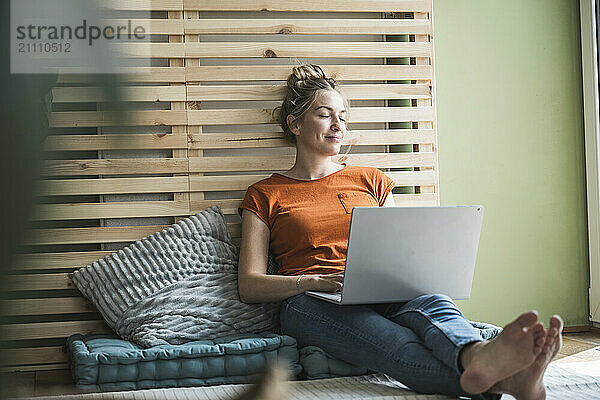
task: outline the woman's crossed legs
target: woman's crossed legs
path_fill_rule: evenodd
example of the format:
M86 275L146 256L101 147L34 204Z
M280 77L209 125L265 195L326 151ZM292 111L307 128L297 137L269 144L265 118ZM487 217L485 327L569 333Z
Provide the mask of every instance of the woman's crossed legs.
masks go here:
M286 300L282 305L281 318L282 332L298 339L299 346L315 345L322 348L335 357L350 363L388 374L418 392L454 395L467 395L466 388L472 393L480 393L491 390L495 392L502 391L509 381L515 383L514 375L519 371L521 386L535 374L539 375L538 386L547 363L558 350L556 340L552 345L555 329L548 333L537 321L537 313L527 313L506 327L499 340L483 342L478 330L472 327L450 299L442 295L430 295L422 296L405 303L369 306L340 306L301 294ZM482 364L502 355L507 355L505 363L499 366L494 362L494 369L481 374ZM480 398L494 398L498 396L485 392ZM527 398L544 398L537 396L527 396ZM462 363L466 368L463 374Z
M455 355L457 346L444 334L439 335L431 332L432 323L419 324L414 329L399 323L404 319L413 319L401 310L414 308L421 303L419 298L407 303L371 306L360 305L340 306L302 294L288 299L283 303L281 313L281 325L283 333L296 338L300 347L311 345L320 347L333 356L347 362L389 375L416 391L423 393L435 393L451 395L466 395L460 385L460 375L456 367ZM482 340L478 330L474 328L463 318L465 324L459 323L458 329L461 334L455 338L462 344ZM436 348L435 353L448 361L449 365L437 358L429 345ZM440 303L435 301L428 305L438 308ZM456 310L450 310L448 314L456 314ZM469 324L466 329L459 325Z

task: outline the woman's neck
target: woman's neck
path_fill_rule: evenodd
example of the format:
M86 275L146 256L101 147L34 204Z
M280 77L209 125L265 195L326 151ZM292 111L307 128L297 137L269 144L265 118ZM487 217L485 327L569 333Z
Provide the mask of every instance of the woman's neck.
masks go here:
M332 161L330 156L318 156L314 154L310 155L310 156L302 154L302 152L298 152L296 158L294 166L284 174L287 176L299 179L318 179L337 171L343 168L343 166Z

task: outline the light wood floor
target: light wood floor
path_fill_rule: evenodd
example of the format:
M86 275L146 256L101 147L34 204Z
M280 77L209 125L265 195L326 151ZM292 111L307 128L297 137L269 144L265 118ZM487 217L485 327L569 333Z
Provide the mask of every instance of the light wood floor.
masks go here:
M78 393L75 387L69 370L57 370L55 371L46 371L11 373L0 374L0 398L13 397L38 396L69 394ZM576 333L566 333L563 337L563 346L553 362L558 363L565 363L580 362L600 360L600 331Z

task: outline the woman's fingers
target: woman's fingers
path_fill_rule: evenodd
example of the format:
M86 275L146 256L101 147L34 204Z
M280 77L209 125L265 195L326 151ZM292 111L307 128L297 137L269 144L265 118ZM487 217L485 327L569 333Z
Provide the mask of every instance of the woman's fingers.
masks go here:
M327 276L329 281L330 281L332 290L335 291L339 291L342 289L343 285L343 276L336 274L332 275Z
M343 285L343 276L336 274L332 274L328 275L321 275L317 278L320 283L320 288L319 290L331 292L340 291Z

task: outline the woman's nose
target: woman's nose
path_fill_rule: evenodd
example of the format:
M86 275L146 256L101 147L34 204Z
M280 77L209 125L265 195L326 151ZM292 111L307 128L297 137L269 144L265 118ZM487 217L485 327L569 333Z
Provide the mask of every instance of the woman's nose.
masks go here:
M341 119L339 117L335 116L333 116L332 119L332 127L336 127L338 130L341 129Z

